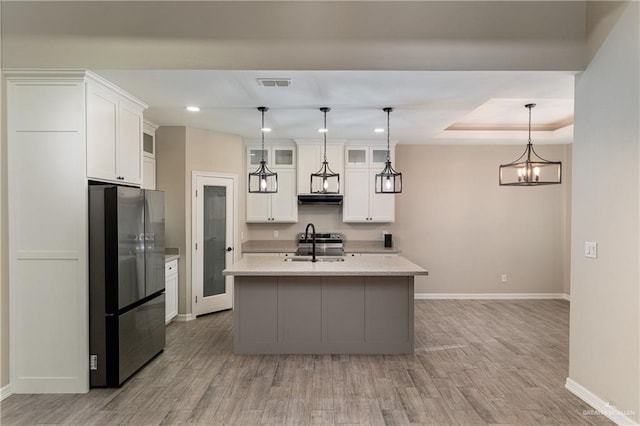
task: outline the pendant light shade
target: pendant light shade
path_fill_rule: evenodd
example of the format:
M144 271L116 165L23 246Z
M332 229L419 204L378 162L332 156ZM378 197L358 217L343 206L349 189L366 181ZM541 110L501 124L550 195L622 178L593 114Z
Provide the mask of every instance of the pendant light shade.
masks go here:
M511 163L500 165L499 170L499 185L504 186L531 186L557 184L561 184L562 174L562 162L558 162L545 160L536 153L533 147L531 139L531 111L537 104L530 103L525 105L529 112L529 130L528 143L524 152L520 157Z
M326 136L327 132L326 115L331 109L327 107L320 108L324 115L323 128L319 130L324 134L324 151L322 164L319 170L310 176L310 193L333 194L338 194L340 191L340 175L332 171L328 163L326 153Z
M263 194L276 193L278 189L278 178L277 173L273 172L267 167L265 159L264 133L269 130L264 127L264 113L269 109L266 107L258 107L257 109L262 113L262 122L261 133L262 137L261 154L261 160L257 169L248 175L248 192L251 193L264 193Z
M402 192L402 173L395 171L391 165L390 152L390 114L394 109L390 107L387 107L382 110L387 113L387 155L384 169L379 173L375 175L375 193L385 193L389 194L400 193Z

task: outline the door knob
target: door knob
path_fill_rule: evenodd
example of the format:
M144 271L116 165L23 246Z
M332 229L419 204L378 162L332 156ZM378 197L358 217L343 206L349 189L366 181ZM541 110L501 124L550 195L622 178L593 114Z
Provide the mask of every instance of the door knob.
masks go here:
M230 252L234 249L231 247L227 247L226 250L228 252Z

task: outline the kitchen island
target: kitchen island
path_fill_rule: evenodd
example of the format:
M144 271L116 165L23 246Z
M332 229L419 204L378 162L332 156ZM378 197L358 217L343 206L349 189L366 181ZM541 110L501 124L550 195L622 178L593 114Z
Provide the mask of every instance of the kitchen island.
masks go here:
M250 354L402 354L413 353L414 345L414 275L428 275L426 270L400 256L369 256L337 258L332 261L298 261L272 256L254 256L243 258L222 273L234 276L234 353Z

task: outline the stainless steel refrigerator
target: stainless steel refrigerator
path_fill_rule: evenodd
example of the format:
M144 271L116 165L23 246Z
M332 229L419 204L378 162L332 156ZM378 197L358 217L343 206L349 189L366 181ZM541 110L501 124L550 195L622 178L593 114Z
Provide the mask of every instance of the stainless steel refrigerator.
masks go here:
M89 190L89 243L90 383L92 387L110 387L119 386L144 365L163 350L165 343L165 267L164 192L112 185L90 185Z

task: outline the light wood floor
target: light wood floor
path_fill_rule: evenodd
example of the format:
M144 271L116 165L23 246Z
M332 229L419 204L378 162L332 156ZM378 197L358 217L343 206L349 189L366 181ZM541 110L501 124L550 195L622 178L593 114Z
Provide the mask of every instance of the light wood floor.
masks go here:
M231 311L210 315L187 323L172 323L167 327L167 350L120 389L95 389L83 395L14 395L2 401L0 423L4 424L245 424L469 424L608 424L606 417L582 414L590 407L563 388L568 366L568 303L563 301L496 301L435 300L416 302L416 353L410 356L305 356L301 355L285 356L233 355Z

